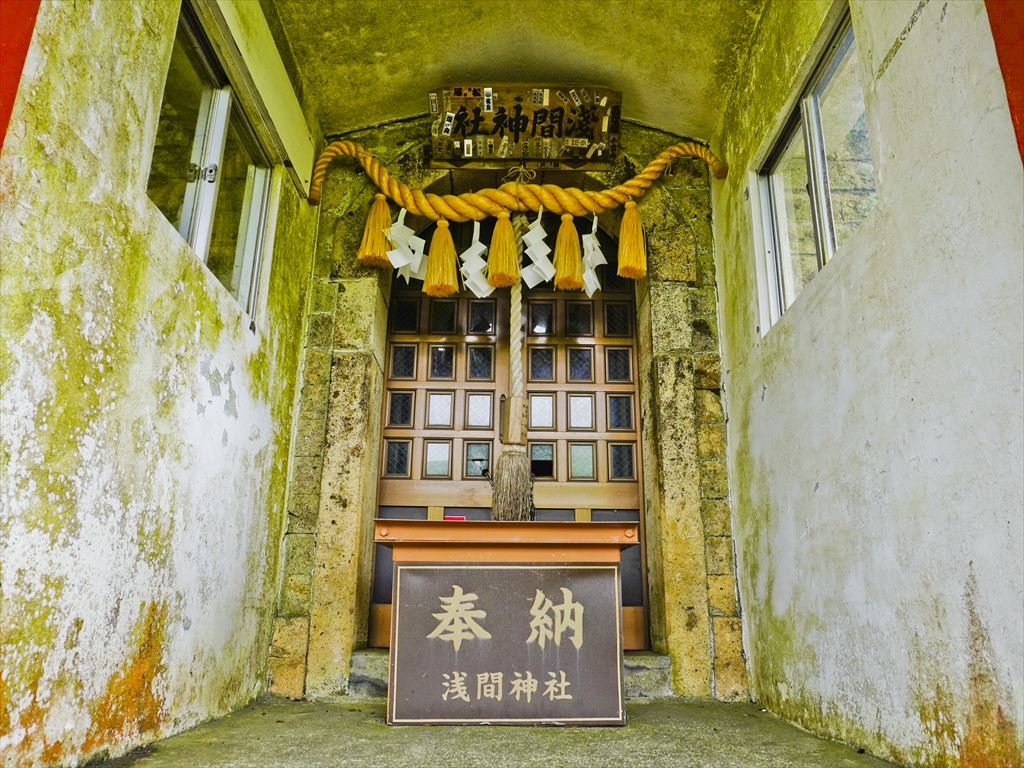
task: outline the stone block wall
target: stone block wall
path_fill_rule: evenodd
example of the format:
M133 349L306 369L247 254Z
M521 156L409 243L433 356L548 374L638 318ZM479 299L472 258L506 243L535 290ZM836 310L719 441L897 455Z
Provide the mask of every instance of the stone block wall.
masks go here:
M638 204L647 233L649 277L637 286L646 536L647 543L652 647L671 656L673 688L682 695L735 700L747 697L730 521L729 489L725 461L725 416L722 404L716 292L708 173L703 163L694 159L677 161L673 175L647 193ZM624 179L677 138L657 131L627 125L622 142L628 149L629 167L617 171Z

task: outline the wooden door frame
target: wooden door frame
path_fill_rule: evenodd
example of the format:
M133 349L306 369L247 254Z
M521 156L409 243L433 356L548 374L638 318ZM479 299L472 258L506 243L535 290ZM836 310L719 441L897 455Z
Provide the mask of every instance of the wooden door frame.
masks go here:
M639 303L637 286L632 286L626 294L631 305L632 332L628 339L624 337L623 342L628 342L632 357L634 410L635 430L630 435L635 446L634 457L635 464L637 517L639 532L642 602L641 606L623 606L623 625L628 650L645 650L651 647L651 637L650 624L651 618L648 565L644 483L645 459L643 449L642 426L642 405L646 384L640 374L640 326L638 314ZM373 514L376 520L381 506L390 506L382 468L386 458L383 446L383 433L388 422L389 396L390 387L390 351L394 341L392 327L392 308L396 295L393 282L385 320L386 331L384 349L384 375L380 408L381 438L380 465L377 469L377 503ZM494 369L493 392L496 400L500 400L501 392L507 387L508 370L507 355L509 339L508 319L508 305L507 294L502 291L491 295L495 300ZM372 598L368 601L367 644L371 647L386 647L390 639L390 604L373 603ZM419 329L428 331L410 337L410 343L421 344L444 343L440 340L431 341L433 334L429 333L430 301L420 298L419 315ZM609 507L606 495L602 504L574 507L576 522L590 522L593 508ZM492 443L491 464L493 468L501 451L500 432L499 424L495 423ZM456 503L444 506L477 506L474 493L461 499L455 498ZM372 597L372 583L377 554L375 547L371 549L370 580L369 591ZM528 370L528 347L525 334L522 350L524 372ZM450 389L463 390L471 387L468 382L459 382L457 373ZM442 518L444 513L431 515L431 511L444 510L435 505L427 503L428 519ZM578 483L572 488L575 494L589 489L585 483ZM595 347L602 350L615 344L607 344L607 337L602 336L603 342ZM456 336L464 339L468 334L458 334L460 314L457 309ZM443 480L444 488L450 494L452 487L452 480ZM453 441L451 459L453 472L456 458ZM524 290L524 307L528 307L529 292ZM473 300L463 292L453 298ZM422 478L416 481L417 485L434 482ZM582 293L578 301L591 301ZM626 505L612 505L625 508L632 507L632 503ZM416 462L414 456L410 455L410 463ZM556 492L560 491L563 485L559 482ZM568 298L555 292L559 299ZM415 433L415 414L414 425L409 431ZM466 326L468 331L468 312L467 308ZM541 296L550 292L540 291ZM596 327L597 321L595 312L594 323ZM596 494L599 489L591 489ZM578 500L574 494L574 504ZM597 362L595 358L594 365L596 370ZM453 421L458 424L458 417ZM607 494L608 489L601 489ZM417 366L422 364L417 360ZM459 365L457 358L455 364Z

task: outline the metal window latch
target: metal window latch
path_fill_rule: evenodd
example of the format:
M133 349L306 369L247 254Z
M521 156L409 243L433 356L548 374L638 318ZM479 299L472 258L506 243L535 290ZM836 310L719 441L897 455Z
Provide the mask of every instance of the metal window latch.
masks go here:
M187 181L192 182L199 180L210 182L215 182L218 168L217 164L212 164L201 168L195 163L189 163L187 170Z

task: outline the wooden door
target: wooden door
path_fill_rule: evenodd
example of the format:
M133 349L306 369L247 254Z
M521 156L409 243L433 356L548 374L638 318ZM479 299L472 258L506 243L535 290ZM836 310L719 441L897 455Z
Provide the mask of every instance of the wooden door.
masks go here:
M448 299L432 299L422 294L418 281L408 286L396 279L392 293L386 361L378 517L409 519L489 519L491 503L489 476L501 451L500 434L501 404L508 391L508 291L501 289L482 301L467 293ZM603 290L590 299L581 293L554 292L549 284L524 293L525 334L524 363L528 409L528 449L534 481L534 503L538 520L642 521L641 465L635 310L631 281L616 279L612 264L601 277ZM623 552L623 621L626 649L647 648L645 567L642 534L640 544ZM370 646L387 646L390 636L391 563L388 548L377 546L370 623Z

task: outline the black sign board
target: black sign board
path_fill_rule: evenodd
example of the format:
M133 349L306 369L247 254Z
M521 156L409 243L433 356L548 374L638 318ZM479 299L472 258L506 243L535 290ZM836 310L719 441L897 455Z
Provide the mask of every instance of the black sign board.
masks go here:
M545 84L462 83L431 91L428 95L432 123L431 128L432 166L448 168L484 168L499 169L517 166L541 169L605 169L617 158L621 119L621 94L608 88L580 83Z
M570 565L518 564L499 565L399 564L395 566L388 716L388 724L474 724L623 725L625 721L622 680L622 640L618 564Z

